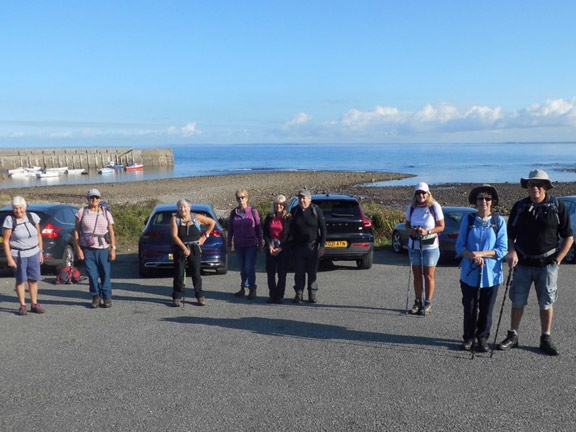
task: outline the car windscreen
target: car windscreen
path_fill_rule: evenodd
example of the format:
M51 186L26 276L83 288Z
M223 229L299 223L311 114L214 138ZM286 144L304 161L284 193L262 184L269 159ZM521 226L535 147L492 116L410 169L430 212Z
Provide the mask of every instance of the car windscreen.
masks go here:
M330 218L361 218L360 207L358 202L350 200L319 200L313 202L320 207L323 212L325 217Z
M150 226L154 226L159 227L159 226L170 227L171 221L172 216L178 215L176 211L161 211L163 212L158 212L154 214L151 221ZM207 217L212 218L209 213L201 212L193 212L196 214L202 215Z

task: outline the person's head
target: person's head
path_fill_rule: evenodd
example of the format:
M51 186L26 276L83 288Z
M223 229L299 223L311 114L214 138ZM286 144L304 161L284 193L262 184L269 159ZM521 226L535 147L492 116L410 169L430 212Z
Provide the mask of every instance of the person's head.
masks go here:
M298 201L299 205L302 209L306 209L310 206L312 199L310 191L306 189L300 189L297 196L298 196Z
M485 185L479 186L472 189L469 195L468 199L470 204L474 205L478 209L480 216L484 216L490 214L493 208L497 206L499 202L499 197L496 189L490 185L486 184Z
M545 199L547 190L553 188L553 185L552 185L548 175L545 171L540 169L537 169L530 172L528 178L521 178L521 187L528 189L529 196L532 201L537 203L541 202Z
M191 207L191 203L189 200L185 199L181 199L177 202L177 206L178 212L181 216L186 216L189 212Z
M280 215L284 216L288 213L287 210L287 200L285 196L283 195L277 195L274 199L272 203L271 213L275 215Z
M25 199L21 196L14 196L11 203L14 215L18 218L19 218L23 217L25 213L27 208L27 204Z
M90 207L95 208L99 206L101 198L101 194L99 190L97 189L90 189L86 195L88 203Z
M422 181L415 186L414 190L414 194L411 203L412 207L421 207L428 206L432 205L434 201L431 193L427 184Z
M248 192L245 190L241 189L236 191L235 195L238 206L242 208L246 208L248 204L249 196Z

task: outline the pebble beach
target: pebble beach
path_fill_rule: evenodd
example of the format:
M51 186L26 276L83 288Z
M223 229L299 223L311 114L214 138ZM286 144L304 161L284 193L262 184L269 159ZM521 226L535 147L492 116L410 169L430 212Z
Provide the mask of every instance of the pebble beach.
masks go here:
M175 202L181 198L187 198L194 202L210 203L218 213L224 214L236 205L234 198L236 189L245 189L249 192L252 203L271 202L274 196L281 193L289 197L293 196L300 188L308 188L314 193L341 193L350 194L360 197L362 201L375 202L389 207L403 209L410 201L413 191L412 186L385 186L371 187L371 183L407 178L409 175L397 173L326 171L300 171L296 172L283 172L177 178L91 185L71 185L19 188L8 188L0 190L0 200L4 205L9 204L11 196L22 195L30 202L50 202L67 203L79 206L84 205L87 190L93 187L98 188L106 200L111 204L137 203L153 199L163 203ZM457 183L458 184L431 185L431 191L435 199L442 205L468 206L468 191L479 184ZM507 215L514 202L528 194L520 186L520 178L517 183L508 183L494 184L500 195L500 212ZM576 195L576 183L554 183L554 188L551 192L554 196Z

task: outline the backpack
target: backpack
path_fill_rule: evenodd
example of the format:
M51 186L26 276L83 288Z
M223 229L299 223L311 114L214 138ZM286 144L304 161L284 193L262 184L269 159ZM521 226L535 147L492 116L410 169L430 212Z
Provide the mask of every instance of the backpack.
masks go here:
M66 266L61 269L57 275L56 284L71 284L80 283L84 278L76 267L70 266Z
M492 213L491 218L491 226L494 231L497 237L499 231L498 220L498 216L496 213ZM468 234L470 231L474 226L474 221L477 215L477 213L469 213L468 216L468 232L467 230Z
M34 221L29 211L26 211L26 213L27 221L23 222L23 224L29 224L35 226ZM14 214L11 213L9 216L12 218L12 230L14 230L16 228L17 224L17 220ZM29 233L29 239L31 236L30 231Z
M511 227L515 227L521 214L527 209L529 204L531 208L538 208L543 209L546 213L549 209L556 218L558 224L560 224L558 202L558 198L551 196L549 196L549 202L538 204L534 204L528 199L522 200L517 209L515 218L510 225Z
M108 224L109 226L110 222L108 215L110 211L109 207L106 201L102 201L99 206L102 210ZM95 235L94 232L96 228L97 220L99 215L97 215L95 225L92 233L90 234L94 237L103 237L109 245L111 241L110 232L108 231L102 235ZM80 219L80 224L81 224L88 211L88 206L84 207L82 215ZM101 239L100 242L101 245ZM86 233L81 233L84 234Z

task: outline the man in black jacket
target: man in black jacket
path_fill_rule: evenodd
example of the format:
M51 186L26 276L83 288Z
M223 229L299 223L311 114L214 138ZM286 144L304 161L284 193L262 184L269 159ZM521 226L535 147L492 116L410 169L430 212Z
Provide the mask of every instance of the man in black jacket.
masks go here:
M293 301L299 304L303 298L303 291L306 284L306 275L308 275L308 281L309 303L317 303L316 293L318 289L317 276L319 258L323 256L326 237L326 225L322 211L312 201L311 193L305 189L301 189L298 193L298 201L299 205L292 210L292 218L290 231L292 236L292 252L294 257L295 273L295 287L296 295Z
M518 330L532 283L536 289L540 310L541 331L540 350L549 355L558 355L559 351L552 342L550 334L552 325L553 307L557 297L557 279L559 266L573 245L573 234L567 208L562 201L549 195L548 190L553 187L545 171L537 169L529 173L529 177L520 179L522 187L528 190L528 197L517 202L513 207L508 221L509 252L506 258L510 267L515 267L513 282L510 291L510 298L512 302L511 327L505 340L498 345L498 349L505 350L518 346Z

